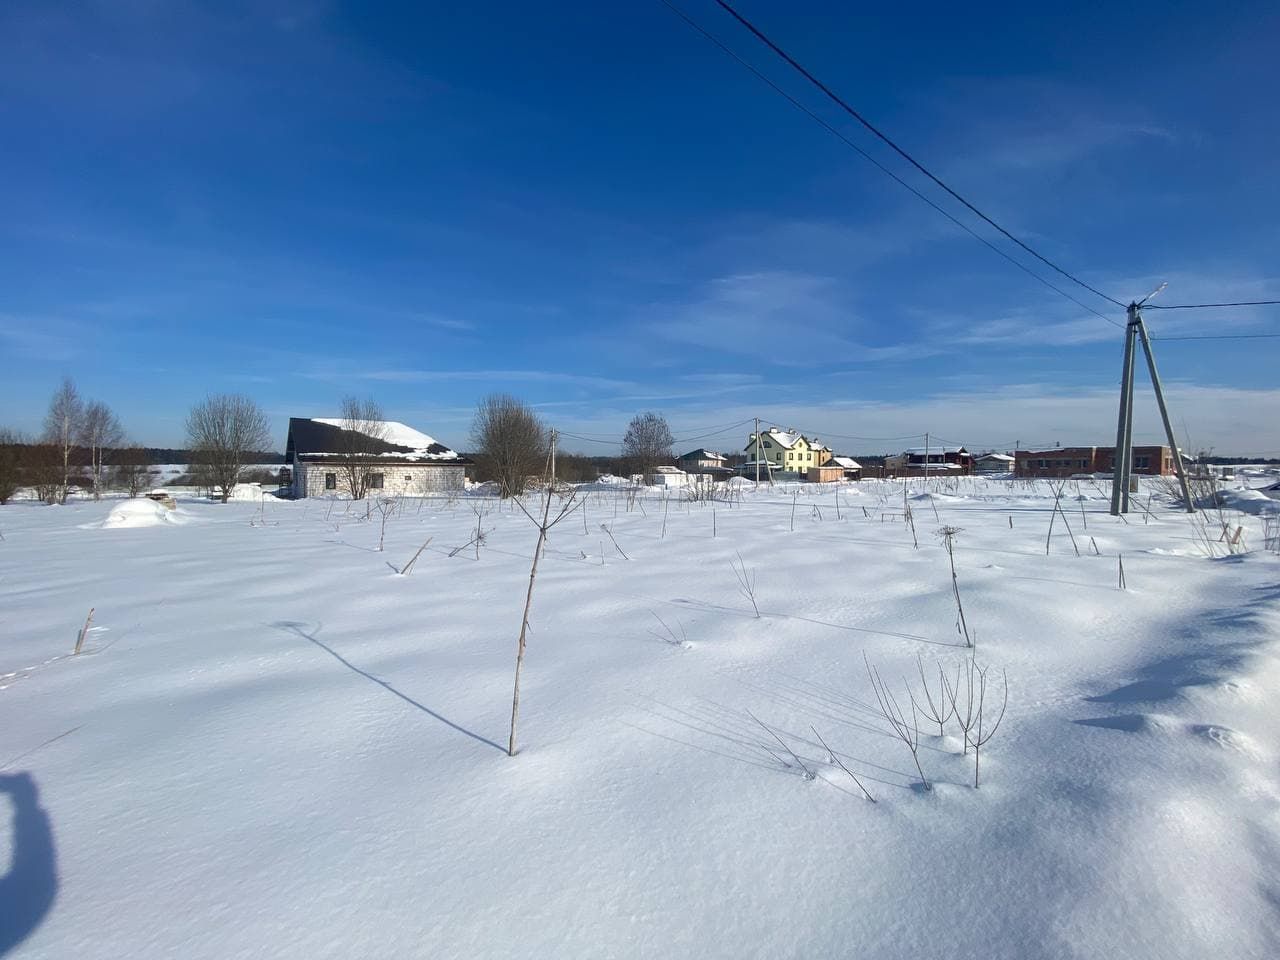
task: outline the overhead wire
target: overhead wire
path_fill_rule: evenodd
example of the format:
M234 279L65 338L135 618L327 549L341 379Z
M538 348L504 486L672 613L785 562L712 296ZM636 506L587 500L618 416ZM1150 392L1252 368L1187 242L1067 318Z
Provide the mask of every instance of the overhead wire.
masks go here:
M883 173L979 242L1040 283L1088 312L1118 328L1124 329L1124 324L1101 313L1040 275L984 237L879 161L830 123L812 110L689 16L671 0L660 1L689 26L742 66L798 110L817 123ZM1118 301L1099 294L1119 306L1125 306Z
M846 113L857 121L925 176L973 213L1023 250L1056 272L1097 296L1123 309L1125 304L1092 286L1045 257L1002 226L933 173L851 106L725 0L716 0L717 4Z
M1164 310L1187 309L1223 308L1253 306L1280 305L1280 300L1264 300L1260 301L1244 301L1217 303L1189 304L1166 304L1162 305L1149 303L1144 305L1144 309L1157 309Z

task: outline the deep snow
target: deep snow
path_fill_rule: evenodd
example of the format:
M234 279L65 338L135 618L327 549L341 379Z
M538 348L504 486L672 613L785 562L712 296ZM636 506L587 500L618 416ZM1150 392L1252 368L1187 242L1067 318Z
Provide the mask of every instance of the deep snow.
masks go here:
M1210 559L1190 519L1156 500L1155 517L1109 518L1104 492L1087 484L1064 506L1083 555L1077 558L1060 519L1047 557L1048 486L988 481L914 481L908 491L920 547L901 521L901 485L862 483L826 487L741 489L734 504L668 503L651 495L629 511L626 489L604 485L554 531L537 579L523 691L519 756L505 756L515 642L536 532L522 514L484 499L404 501L378 553L379 515L340 502L180 503L170 522L104 525L119 502L0 507L0 809L0 866L0 949L18 957L918 957L1267 957L1280 945L1280 778L1274 696L1280 677L1280 557L1262 552ZM933 530L954 524L959 585L980 661L1009 674L1009 715L983 754L980 790L955 729L923 736L922 762L936 789L919 791L909 755L876 714L863 653L898 690L919 657L951 665L963 658L946 555ZM769 724L819 776L811 783L769 754L783 752L747 713ZM869 804L815 740L812 725L879 800ZM730 567L739 555L756 575L757 620ZM1261 519L1233 513L1251 550L1262 550ZM84 654L68 656L90 607L97 608ZM449 555L474 533L479 508L486 543ZM395 573L431 537L409 577ZM1128 590L1115 586L1122 551Z

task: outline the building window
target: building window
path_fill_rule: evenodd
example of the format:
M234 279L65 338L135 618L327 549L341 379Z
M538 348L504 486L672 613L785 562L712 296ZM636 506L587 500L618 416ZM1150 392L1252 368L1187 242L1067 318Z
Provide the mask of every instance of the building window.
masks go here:
M763 443L764 448L768 449L772 449L772 445L770 441L766 440Z
M384 474L380 473L371 473L369 476L369 487L372 489L383 489L384 485Z
M325 473L324 478L324 488L327 490L336 490L336 473Z
M411 475L405 475L403 480L407 483L411 483L413 479Z

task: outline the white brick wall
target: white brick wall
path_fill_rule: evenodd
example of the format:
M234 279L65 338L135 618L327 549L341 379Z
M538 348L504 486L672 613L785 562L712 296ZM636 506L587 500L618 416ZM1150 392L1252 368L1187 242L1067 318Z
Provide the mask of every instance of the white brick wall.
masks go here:
M373 472L382 472L385 484L381 490L370 489L369 496L418 496L463 490L465 466L460 464L450 465L439 461L419 464L383 464ZM307 464L295 464L294 479L294 494L299 497L350 497L342 465ZM328 490L325 485L325 474L335 474L336 489Z

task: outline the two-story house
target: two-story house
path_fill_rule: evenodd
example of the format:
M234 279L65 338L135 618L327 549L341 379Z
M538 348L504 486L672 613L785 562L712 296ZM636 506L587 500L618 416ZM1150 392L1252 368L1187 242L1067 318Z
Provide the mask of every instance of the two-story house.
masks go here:
M760 461L762 480L766 469L771 477L778 478L780 474L789 480L806 475L811 467L824 465L831 452L823 445L807 438L794 430L784 431L774 427L759 434L751 434L744 449L748 461L740 468L747 477L753 476L756 462Z

